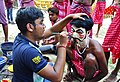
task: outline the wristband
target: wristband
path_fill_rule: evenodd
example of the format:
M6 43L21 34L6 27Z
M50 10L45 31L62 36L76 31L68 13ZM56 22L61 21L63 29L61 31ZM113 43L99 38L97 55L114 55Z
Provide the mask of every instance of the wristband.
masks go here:
M67 49L66 48L66 46L57 46L57 49L62 47L63 48Z

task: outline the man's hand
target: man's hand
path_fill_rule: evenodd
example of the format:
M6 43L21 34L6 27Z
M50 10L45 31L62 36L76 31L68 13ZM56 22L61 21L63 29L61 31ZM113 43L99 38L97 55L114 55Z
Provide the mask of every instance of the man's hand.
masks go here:
M89 16L85 13L77 13L75 14L69 14L71 15L73 19L80 18L78 19L86 20L82 17L80 16L86 15L89 19Z
M68 33L65 31L64 31L60 33L60 45L67 46L68 40Z

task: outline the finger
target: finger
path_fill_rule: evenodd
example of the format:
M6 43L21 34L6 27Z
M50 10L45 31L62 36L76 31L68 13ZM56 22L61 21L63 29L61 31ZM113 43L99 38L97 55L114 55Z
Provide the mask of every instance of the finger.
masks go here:
M89 19L89 16L85 13L81 13L81 16L86 15Z
M82 17L79 17L79 19L86 20Z

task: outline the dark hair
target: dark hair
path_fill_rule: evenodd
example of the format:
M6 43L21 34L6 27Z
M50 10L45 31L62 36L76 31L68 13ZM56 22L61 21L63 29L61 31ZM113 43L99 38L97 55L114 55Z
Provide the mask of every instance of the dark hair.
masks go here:
M43 18L43 14L42 11L34 7L24 7L26 8L21 8L17 11L16 18L16 23L18 27L18 29L19 29L21 33L25 34L27 30L26 25L29 23L34 24L34 21L39 18Z
M88 18L87 16L83 15L84 16L80 16L82 17L86 20L78 19L80 18L74 19L72 20L70 24L76 26L77 28L81 27L86 29L86 31L91 30L93 26L94 23L91 17Z
M53 7L49 8L48 7L48 12L51 11L51 12L57 14L55 15L59 15L59 10L57 8Z

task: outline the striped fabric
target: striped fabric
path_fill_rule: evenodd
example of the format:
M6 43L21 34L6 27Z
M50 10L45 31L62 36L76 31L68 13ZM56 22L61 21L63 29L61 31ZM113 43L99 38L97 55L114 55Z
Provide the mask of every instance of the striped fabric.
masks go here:
M76 50L72 50L72 54L74 58L74 60L72 60L72 62L74 65L77 71L80 76L84 77L84 68L82 67L84 67L82 59L79 54L78 54Z
M4 25L7 25L7 20L5 12L5 5L4 0L0 0L0 23Z
M113 19L113 20L109 27L105 37L104 40L104 41L102 45L102 46L105 52L111 51L113 55L112 56L112 62L115 63L117 58L120 58L120 9L119 7L114 18Z
M68 0L64 0L64 2L58 3L59 2L54 2L52 3L53 7L57 8L59 11L59 17L58 15L59 19L63 19L67 14L67 10Z
M111 18L109 17L113 18L114 14L114 12L118 11L116 9L116 5L111 5L105 9L104 12L104 18Z
M104 15L104 11L106 6L106 2L102 2L98 1L96 4L96 6L92 14L92 17L95 24L101 24L103 21Z

